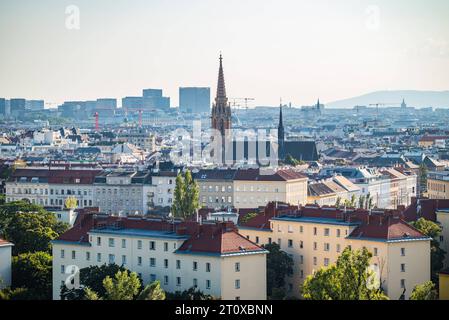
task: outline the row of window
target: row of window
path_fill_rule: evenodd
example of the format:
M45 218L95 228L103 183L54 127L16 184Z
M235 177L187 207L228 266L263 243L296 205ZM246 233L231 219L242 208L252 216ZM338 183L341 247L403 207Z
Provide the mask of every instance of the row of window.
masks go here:
M222 186L216 185L215 187L211 185L207 186L206 185L202 185L201 190L204 192L226 192L227 189L227 192L232 192L232 186L230 185L226 186Z
M236 289L240 289L241 285L241 283L240 279L236 279L234 282L234 288ZM207 290L211 290L211 280L206 279L208 280L205 280L205 286ZM163 284L165 285L169 285L169 277L170 276L164 275L163 280ZM176 286L181 286L182 284L182 278L178 276L176 278ZM153 282L157 280L157 275L155 274L150 274L150 282ZM198 280L197 278L193 278L193 285L196 289L198 286ZM61 273L65 275L65 265L61 265ZM142 274L140 272L138 277L142 278ZM62 281L60 285L64 285L64 281Z
M92 195L92 191L90 190L77 190L66 189L68 190L62 189L49 189L45 188L41 189L33 188L35 189L27 188L16 188L12 188L12 194L16 194L16 190L18 195L19 194L32 194L49 195L47 194L54 195L60 195L58 194L65 195L82 195L86 196L88 195Z
M38 204L47 206L48 205L55 206L53 205L59 206L63 206L65 202L61 199L50 199L50 201L47 200L49 199L37 199L31 198L33 199L29 199L32 204ZM81 201L77 199L77 205L78 207L82 205L84 205L84 207L90 206L94 205L93 204L92 200L85 200ZM23 198L17 199L8 197L6 200L8 202L17 201L15 200L20 200Z
M115 254L108 254L108 260L109 264L113 264L117 263L116 259ZM156 267L156 258L153 257L149 259L149 267ZM193 260L192 267L192 271L198 271L198 262ZM121 264L124 265L128 263L126 255L121 255ZM211 272L211 263L207 262L205 264L205 272ZM143 261L142 256L137 256L137 265L142 267ZM240 263L236 262L234 266L235 272L240 272ZM97 262L102 262L102 254L97 252ZM164 258L164 268L169 268L169 260ZM176 260L176 269L181 269L181 260ZM76 251L72 249L71 254L71 258L76 260ZM65 251L63 248L60 252L60 256L63 260L65 257ZM86 260L90 262L91 256L90 252L86 252Z
M209 196L208 198L208 202L210 203L226 203L226 197L222 196L220 199L218 196L214 198L215 197ZM207 202L207 198L208 197L204 196L202 198L202 203L206 203ZM227 200L228 203L232 203L232 197L228 195ZM221 202L220 201L221 199Z

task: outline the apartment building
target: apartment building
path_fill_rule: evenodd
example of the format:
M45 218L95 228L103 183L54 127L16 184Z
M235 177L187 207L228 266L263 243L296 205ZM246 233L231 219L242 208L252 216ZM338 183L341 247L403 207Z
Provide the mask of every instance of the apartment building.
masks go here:
M321 170L319 174L320 178L326 178L336 176L343 176L357 186L360 190L360 195L368 196L372 197L374 206L378 208L396 209L397 205L402 205L406 206L410 204L413 197L416 197L417 175L410 171L406 172L401 172L393 168L387 168L381 169L361 167L329 167Z
M399 299L404 294L405 299L409 298L414 286L430 280L430 239L417 231L392 211L371 212L362 210L346 211L333 208L323 208L316 206L297 207L270 203L263 212L239 227L240 233L260 245L274 242L280 245L282 250L289 254L294 260L294 275L286 279L288 294L301 297L300 286L307 277L322 267L326 267L335 262L342 251L347 247L354 249L368 248L373 255L371 262L373 270L377 270L382 288L391 299Z
M106 171L102 172L95 177L94 184L94 206L99 208L100 212L110 214L133 215L139 215L146 214L148 210L148 203L147 198L144 194L144 187L151 186L151 177L149 171L130 171L118 170L116 171Z
M309 183L308 188L308 199L307 204L316 204L322 206L331 206L336 204L338 196L337 193L344 193L342 188L337 185L333 185L334 189L330 187L332 186L328 186L328 183L320 182L312 182L314 183Z
M65 201L68 197L76 197L78 208L92 207L94 203L93 183L95 176L101 172L100 170L84 169L70 169L52 168L50 167L45 169L29 168L17 169L6 183L6 201L11 202L26 199L31 203L41 205L47 208L51 208L64 209Z
M0 238L0 289L11 286L11 268L12 254L12 250L13 244Z
M203 207L212 208L218 210L233 207L234 203L234 178L238 170L228 169L224 170L220 169L214 169L212 170L201 170L194 175L194 178L197 182L199 186L199 193L200 205Z
M449 171L442 171L438 172L432 172L428 174L427 181L427 191L429 199L449 199Z
M218 298L234 300L266 300L266 251L238 233L236 227L231 223L221 223L201 224L194 222L186 222L114 217L105 215L80 214L74 227L53 241L53 299L60 300L60 288L71 274L73 265L80 269L91 266L115 263L139 274L145 284L159 280L163 289L168 292L183 291L195 287L205 293Z
M410 172L400 171L392 168L388 168L380 171L382 174L390 179L390 202L388 208L396 208L401 205L408 206L411 202L411 198L416 196L416 190L417 176Z
M292 170L279 170L274 173L265 174L259 169L243 169L237 171L234 177L234 207L238 209L262 207L273 201L283 202L295 205L303 204L307 204L307 188L308 178L301 174Z
M164 208L171 207L174 199L174 191L176 184L176 178L179 172L178 170L158 170L156 169L151 172L151 187L146 187L146 193L149 203L154 207L160 207Z
M127 132L118 133L117 137L117 141L127 143L134 145L147 152L154 152L156 145L155 140L155 136L152 134L143 130Z

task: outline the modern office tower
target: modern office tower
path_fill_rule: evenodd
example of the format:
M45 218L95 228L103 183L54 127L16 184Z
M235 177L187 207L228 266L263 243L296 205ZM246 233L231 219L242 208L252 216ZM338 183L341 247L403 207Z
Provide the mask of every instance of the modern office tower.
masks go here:
M93 116L94 115L97 103L96 101L86 101L85 103L85 107L86 117L89 118Z
M184 112L193 113L210 113L210 87L179 87L179 105L180 111Z
M100 98L102 99L97 99L96 104L96 109L116 109L117 107L117 100L113 98Z
M117 100L112 98L101 98L103 99L98 99L97 98L95 111L98 112L99 116L102 117L113 117L117 108Z
M15 116L19 116L23 114L25 112L26 100L21 98L15 98L10 100L10 111L11 115Z
M126 97L122 98L122 108L127 111L133 111L142 110L143 108L143 97Z
M62 105L58 107L58 112L60 112L61 116L65 118L70 118L83 119L86 117L85 106L85 102L83 101L65 101Z
M6 116L6 99L4 98L0 98L0 116Z
M27 110L35 111L44 110L45 106L44 100L27 100L25 106Z
M144 89L143 92L143 108L146 110L153 109L164 110L168 110L170 107L170 98L168 97L163 97L163 93L162 89Z

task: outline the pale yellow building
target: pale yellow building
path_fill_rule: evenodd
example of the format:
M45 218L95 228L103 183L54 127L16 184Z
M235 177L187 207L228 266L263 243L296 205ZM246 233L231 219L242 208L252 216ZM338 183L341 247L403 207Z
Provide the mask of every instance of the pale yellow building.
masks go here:
M377 270L382 288L391 299L399 299L403 293L407 300L415 286L430 280L430 239L417 231L399 218L389 217L382 212L374 212L370 215L367 211L346 212L333 208L321 208L317 206L306 206L298 210L293 207L278 206L278 208L268 207L265 213L253 218L243 225L239 226L239 232L250 240L259 244L263 244L275 242L280 245L282 250L291 255L294 261L294 275L287 279L287 294L301 298L301 292L300 288L306 277L322 267L326 267L335 262L342 251L349 246L354 249L368 248L373 255L371 262L373 269Z
M428 174L427 185L427 191L429 199L449 199L449 171L443 171L439 172L432 172Z
M234 177L234 207L238 209L264 207L270 202L275 201L287 203L294 205L305 205L307 202L307 188L308 178L305 176L292 170L280 170L274 173L268 174L264 174L260 169L249 169L247 170L239 170Z

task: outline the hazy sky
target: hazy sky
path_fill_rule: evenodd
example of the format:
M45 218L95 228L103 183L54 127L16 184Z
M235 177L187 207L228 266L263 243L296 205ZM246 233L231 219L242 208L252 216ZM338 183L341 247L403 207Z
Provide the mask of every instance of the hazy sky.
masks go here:
M42 98L49 102L93 99L97 97L117 97L140 95L142 88L163 88L166 95L171 97L173 106L178 106L178 86L210 86L215 96L219 51L223 53L228 97L254 97L256 105L277 105L280 98L295 105L313 104L319 96L324 103L377 90L393 89L449 90L449 0L225 0L38 0L0 0L0 97ZM70 5L77 5L80 13L80 30L66 28L66 8Z

